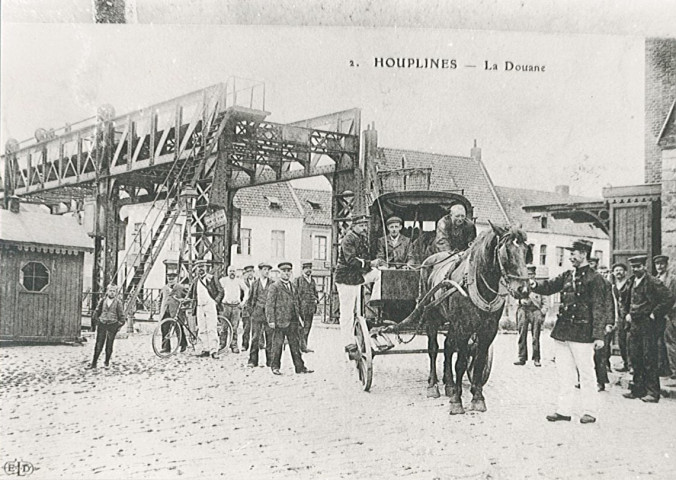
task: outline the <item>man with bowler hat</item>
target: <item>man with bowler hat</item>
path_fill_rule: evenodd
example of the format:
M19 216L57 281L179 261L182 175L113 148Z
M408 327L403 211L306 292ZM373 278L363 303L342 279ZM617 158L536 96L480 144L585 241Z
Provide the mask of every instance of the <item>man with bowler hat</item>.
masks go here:
M261 262L258 266L260 276L252 284L247 304L247 306L251 313L252 331L248 367L254 367L258 366L260 345L266 339L265 345L266 359L266 366L270 367L272 360L272 331L268 326L265 309L266 305L268 291L272 281L269 277L271 265L265 262Z
M300 304L297 292L291 281L292 263L284 261L277 265L280 272L280 279L271 285L267 295L265 310L268 324L272 331L273 356L271 365L272 373L276 375L281 375L281 359L284 341L287 339L296 374L312 373L314 371L305 367L300 349L300 338L302 327L300 316Z
M646 267L647 256L641 255L629 258L629 262L633 271L634 277L630 295L630 308L626 320L631 326L632 362L634 370L633 385L628 393L624 394L625 398L632 399L639 398L646 403L657 403L660 398L660 384L658 366L658 337L663 335L663 325L664 317L669 310L673 306L674 298L668 288L658 280L647 272Z
M295 279L294 283L300 299L300 314L303 324L303 329L301 333L301 351L304 353L310 353L314 351L308 348L308 340L310 331L319 300L317 286L312 274L312 262L306 262L302 264L302 275Z
M415 263L410 239L401 234L403 223L402 218L395 216L390 216L386 222L387 234L378 239L377 258L383 261L389 268L409 268Z
M613 329L610 324L612 308L608 301L610 296L605 293L606 285L601 275L592 270L588 262L593 246L592 242L581 239L573 242L570 252L570 261L574 268L564 272L553 279L540 281L530 280L532 291L546 296L561 292L561 304L557 320L551 334L554 343L559 392L556 412L546 417L549 422L570 421L577 393L575 386L579 378L580 388L579 401L580 424L595 423L598 409L598 394L595 387L594 362L594 350L604 348L604 333Z
M671 376L672 379L676 379L676 301L665 317L665 330L660 347L660 368L661 376ZM656 278L662 282L670 291L675 298L676 296L676 276L669 271L669 257L665 255L655 255L653 259L656 271Z
M525 365L528 357L527 337L529 329L532 336L532 343L533 353L532 358L536 367L541 367L540 336L546 310L542 296L534 292L530 292L528 298L518 300L518 306L516 315L517 321L517 329L519 334L518 343L518 360L513 364L518 365ZM527 265L529 279L535 280L536 269L536 265Z

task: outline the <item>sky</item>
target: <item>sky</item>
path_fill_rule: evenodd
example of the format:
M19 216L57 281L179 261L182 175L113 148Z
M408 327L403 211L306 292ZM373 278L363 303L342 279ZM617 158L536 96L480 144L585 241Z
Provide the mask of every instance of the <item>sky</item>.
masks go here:
M100 104L112 104L118 114L145 107L237 76L259 80L266 84L266 107L270 121L284 123L356 107L362 110L362 126L375 122L380 146L468 156L474 140L482 150L483 161L496 185L551 190L558 184L570 185L572 194L600 197L602 187L643 183L644 41L641 37L388 28L135 25L46 24L4 24L1 33L0 140L30 138L38 127L55 128L93 115ZM375 58L455 58L457 69L375 68ZM508 72L503 69L506 62L545 66L545 72ZM499 67L495 72L483 69L486 61Z

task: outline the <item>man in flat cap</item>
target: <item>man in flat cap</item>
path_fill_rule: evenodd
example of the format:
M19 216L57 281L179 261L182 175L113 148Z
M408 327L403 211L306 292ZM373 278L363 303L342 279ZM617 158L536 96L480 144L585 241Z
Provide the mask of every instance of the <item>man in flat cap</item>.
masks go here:
M203 260L196 261L193 268L196 276L195 284L196 306L196 319L203 350L198 356L207 358L210 354L212 358L217 359L220 341L218 336L217 327L217 305L221 302L224 292L215 276L209 273L210 264Z
M319 302L318 292L316 283L312 275L313 262L306 262L302 264L302 275L293 280L300 299L300 313L303 324L303 329L301 333L301 352L310 353L314 351L308 348L308 341L310 330L312 326L313 318L317 310L317 306Z
M249 305L248 298L251 287L254 281L254 265L247 265L243 267L242 282L246 291L245 297L247 300L242 307L241 314L243 330L242 346L242 350L246 351L249 348L251 336L251 311L248 305Z
M631 326L631 352L634 371L632 389L623 396L630 399L639 398L648 403L657 403L660 398L660 384L658 366L658 337L663 335L663 318L673 305L674 298L668 288L658 280L647 272L646 265L647 258L644 254L629 258L634 277L630 295L630 308L626 320Z
M541 367L540 335L546 311L545 302L541 295L530 291L528 298L518 300L518 306L516 314L517 322L517 329L519 334L518 343L518 360L513 364L518 365L525 365L528 357L527 337L529 329L532 337L532 345L533 351L532 358L536 367ZM529 279L534 280L536 275L536 265L527 265Z
M401 234L403 226L403 222L401 218L396 216L390 216L386 222L387 234L378 240L377 258L383 261L389 268L411 268L415 263L410 239Z
M615 306L615 330L617 333L618 344L623 362L623 366L616 370L620 372L628 372L631 364L629 352L630 346L630 340L629 327L625 319L630 307L630 294L633 277L628 276L628 268L626 264L619 262L612 265L612 271L613 281L612 290Z
M671 379L676 379L676 301L665 317L665 330L662 342L660 348L661 373L665 376L670 375ZM676 299L676 275L669 272L669 257L665 255L655 255L653 259L657 275L656 278L662 282L670 291Z
M604 334L612 329L612 307L609 303L610 296L605 291L607 285L602 277L590 268L588 261L593 246L592 242L581 239L573 242L570 252L570 261L574 268L564 272L553 279L541 281L531 280L530 286L534 292L545 295L561 293L561 304L556 322L551 334L555 347L556 368L559 385L559 392L556 412L546 417L549 422L570 421L574 406L579 373L580 395L579 402L580 424L595 423L598 407L598 396L594 372L594 350L604 347Z
M247 306L251 312L252 334L248 364L249 368L258 366L259 358L259 348L265 340L266 366L270 367L272 363L272 329L268 326L266 313L265 309L266 305L268 291L272 281L269 277L272 266L266 262L262 262L258 265L259 273L259 278L254 281L251 287L248 299Z
M280 279L270 286L266 299L265 312L268 324L273 331L272 338L273 346L271 368L274 375L281 375L281 357L285 338L287 340L296 374L313 373L304 364L300 348L300 338L302 330L302 322L300 316L300 303L298 294L291 280L292 264L286 261L278 264L278 268L280 272Z
M338 294L340 306L340 315L339 319L342 339L345 345L345 350L352 359L357 359L358 352L352 330L357 299L360 292L360 285L367 283L374 283L380 279L380 271L375 268L381 261L377 259L370 261L366 233L369 221L367 215L357 215L352 218L351 226L340 241L337 264L335 274L335 282Z

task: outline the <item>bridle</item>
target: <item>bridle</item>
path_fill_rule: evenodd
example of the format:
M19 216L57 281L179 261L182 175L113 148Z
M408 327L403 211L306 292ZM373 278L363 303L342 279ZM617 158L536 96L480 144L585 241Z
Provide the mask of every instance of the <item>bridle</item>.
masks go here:
M500 253L501 249L507 248L506 243L512 238L508 232L499 237L497 246L494 253L495 261L498 264L500 272L499 286L503 286L508 293L500 293L492 288L481 273L480 278L486 288L496 295L498 296L505 297L510 294L516 298L518 297L517 293L510 286L509 280L525 281L529 278L509 273L505 267L502 260L502 256ZM516 239L514 241L516 246L518 246Z

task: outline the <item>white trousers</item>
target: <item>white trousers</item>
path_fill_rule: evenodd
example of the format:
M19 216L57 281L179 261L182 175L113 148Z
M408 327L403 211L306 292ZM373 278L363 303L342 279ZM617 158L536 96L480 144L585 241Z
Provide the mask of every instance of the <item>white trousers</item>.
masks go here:
M596 388L596 382L594 360L594 344L555 340L555 356L556 368L559 385L559 392L556 413L569 416L573 413L580 415L588 414L597 417L599 398ZM578 381L578 373L580 389L574 388Z
M355 310L357 304L357 300L360 292L361 285L349 285L337 283L336 286L339 298L340 312L339 320L341 333L345 345L355 344L353 329ZM378 287L378 298L380 297L379 292L381 273L379 269L373 269L364 275L364 280L363 284L375 282L373 295Z
M199 332L198 334L204 351L208 351L213 354L218 352L219 340L217 330L217 311L215 302L209 302L205 305L197 305L197 324Z

